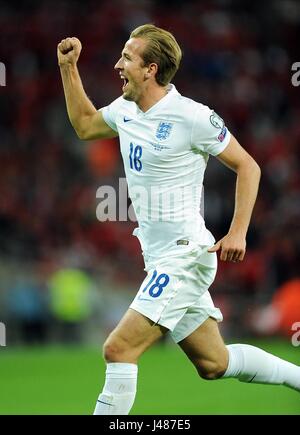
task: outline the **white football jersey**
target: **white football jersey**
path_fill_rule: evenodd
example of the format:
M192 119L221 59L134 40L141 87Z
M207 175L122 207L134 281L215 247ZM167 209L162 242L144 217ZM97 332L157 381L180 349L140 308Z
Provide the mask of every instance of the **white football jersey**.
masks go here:
M118 133L129 192L139 226L133 233L139 238L144 254L154 257L190 250L196 243L202 245L212 245L215 240L210 232L206 229L204 220L200 213L200 208L203 178L209 155L217 155L223 151L230 141L230 133L225 126L223 120L212 110L204 105L182 96L176 89L174 85L170 85L167 94L146 112L141 111L136 103L126 100L121 96L109 105L101 109L105 122Z

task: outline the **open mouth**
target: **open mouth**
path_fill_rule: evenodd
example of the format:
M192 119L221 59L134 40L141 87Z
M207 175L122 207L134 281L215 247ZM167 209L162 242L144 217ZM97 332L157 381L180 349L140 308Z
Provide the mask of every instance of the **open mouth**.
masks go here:
M124 83L123 84L122 90L125 91L126 88L129 82L129 80L123 76L120 78L122 78Z

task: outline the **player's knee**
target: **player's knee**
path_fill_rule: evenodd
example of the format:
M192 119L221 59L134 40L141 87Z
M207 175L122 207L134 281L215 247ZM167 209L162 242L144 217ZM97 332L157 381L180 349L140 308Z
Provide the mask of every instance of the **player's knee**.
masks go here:
M107 363L114 362L128 362L128 363L136 361L136 355L133 348L132 350L125 341L119 338L114 336L109 336L105 342L103 346L103 355L104 359Z
M105 341L105 342L103 346L103 356L105 361L108 362L117 362L121 359L124 352L123 348L117 340L113 340L109 338Z
M207 361L199 361L196 366L198 373L201 377L202 378L206 380L215 380L223 376L227 368L227 364L226 362L221 360L219 361L209 361L205 360Z

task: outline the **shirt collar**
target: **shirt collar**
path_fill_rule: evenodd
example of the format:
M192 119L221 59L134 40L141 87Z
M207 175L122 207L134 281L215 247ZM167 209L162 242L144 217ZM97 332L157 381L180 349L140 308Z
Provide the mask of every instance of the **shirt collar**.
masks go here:
M152 106L145 112L139 109L139 108L136 104L137 112L137 113L145 115L149 115L148 114L153 112L165 105L174 95L180 95L175 86L176 85L174 85L170 83L167 88L167 94L163 97L156 103Z

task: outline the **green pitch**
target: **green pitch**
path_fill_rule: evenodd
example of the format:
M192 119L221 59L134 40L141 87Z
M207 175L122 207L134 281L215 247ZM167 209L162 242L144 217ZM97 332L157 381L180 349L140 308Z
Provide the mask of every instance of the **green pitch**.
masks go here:
M181 351L175 345L163 344L153 348L142 357L139 367L138 391L135 404L131 414L181 415L202 414L300 414L300 394L283 386L249 385L233 380L205 381L198 377L194 368ZM105 368L99 350L84 347L70 348L55 347L11 349L1 347L0 352L0 414L91 414L94 408L95 402L103 384ZM251 342L281 357L300 364L300 348L294 348L289 342Z

